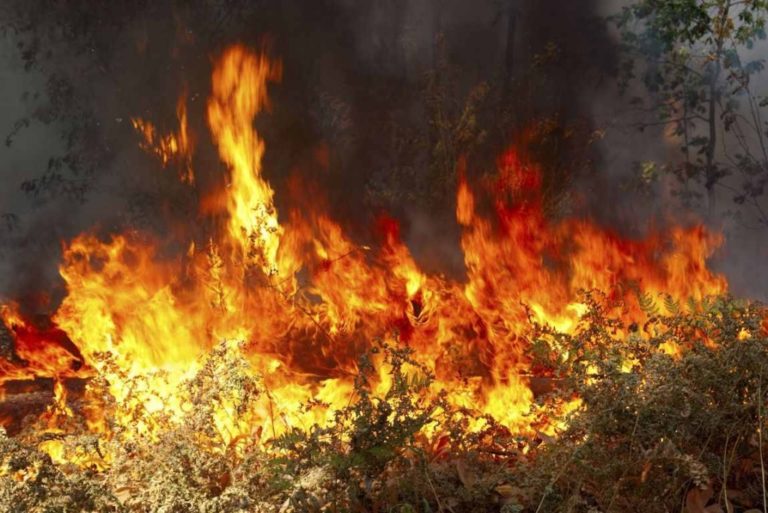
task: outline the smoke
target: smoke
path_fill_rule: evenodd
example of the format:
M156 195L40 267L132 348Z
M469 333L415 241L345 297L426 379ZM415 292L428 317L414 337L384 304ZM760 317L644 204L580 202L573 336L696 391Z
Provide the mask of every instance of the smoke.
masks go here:
M592 214L603 222L629 234L641 235L650 228L659 228L672 223L684 224L707 223L713 232L722 233L725 242L711 260L713 269L726 275L731 292L737 296L768 300L768 276L759 271L768 257L768 227L759 224L755 215L735 204L733 190L741 187L741 176L733 175L723 180L726 187L718 188L716 200L719 210L714 219L709 219L704 204L684 204L680 197L673 193L682 186L673 178L667 175L650 191L639 193L632 185L637 183L638 165L653 162L660 165L681 160L680 142L665 136L663 127L649 128L641 131L636 128L641 120L648 121L648 116L629 105L629 98L635 96L647 98L647 92L637 83L631 85L630 90L621 95L616 81L605 81L590 99L589 110L595 125L605 130L605 135L599 146L600 162L600 179L587 181L583 184L591 197L610 197L612 201L603 203L603 209L596 202L591 210ZM603 17L619 13L623 7L630 4L629 0L601 0L597 6L597 13ZM741 58L745 61L762 58L768 50L768 41L758 41L752 49L744 52ZM759 73L751 77L751 89L758 93L768 90L768 74ZM609 37L616 45L619 41L619 33L609 24ZM717 158L727 160L719 148ZM757 150L757 140L750 143ZM720 137L733 137L721 133Z
M0 214L14 214L6 227L0 220L0 300L49 292L52 306L64 292L56 271L62 241L90 229L104 235L131 227L175 237L199 237L199 223L188 222L199 194L178 184L173 174L139 149L129 119L138 115L169 131L175 127L176 99L183 88L187 94L191 129L196 135L195 167L199 189L223 187L225 171L210 140L204 116L212 60L228 45L237 42L265 50L285 64L283 81L271 87L272 109L255 122L267 144L264 177L276 188L279 211L299 205L290 186L297 174L309 190L322 190L330 212L361 243L371 238L372 220L384 210L401 219L405 239L425 268L448 273L462 272L457 229L453 216L451 181L427 165L435 142L429 140L428 78L435 68L448 63L451 95L460 105L479 82L493 85L477 115L482 126L504 105L521 124L538 117L554 117L564 124L581 122L592 128L607 127L605 140L590 156L594 173L575 177L578 208L628 233L668 210L667 197L652 202L627 192L610 202L635 161L666 157L668 152L658 133L639 135L623 128L622 101L613 87L617 43L598 20L615 3L597 0L533 2L521 0L391 0L383 1L319 0L312 2L288 0L281 2L121 2L98 4L82 11L38 10L32 32L2 38L2 58L0 130L10 134L17 119L32 115L31 125L19 132L10 147L0 148ZM62 137L78 127L77 152L93 156L94 168L73 176L89 186L82 199L63 194L24 193L23 183L45 174L50 158L68 153ZM53 55L40 55L28 72L22 55L39 31L58 24L80 20L83 32L48 43ZM469 168L478 175L488 171L512 133L490 129ZM551 56L547 79L523 94L526 72ZM61 78L69 87L68 103L51 110L51 77ZM565 144L552 161L564 163L576 158ZM14 0L15 7L28 14L35 10L35 2ZM33 115L47 109L49 117Z
M27 130L9 147L3 147L0 151L0 184L0 214L2 221L0 225L0 301L24 295L31 291L38 291L56 277L50 266L39 266L40 262L52 261L51 246L44 242L48 237L55 236L62 227L53 221L56 217L49 206L40 205L33 199L25 197L20 190L20 186L31 174L30 169L44 169L49 155L60 151L61 146L56 128L36 125ZM25 72L15 54L11 38L1 38L0 43L0 113L0 129L4 135L11 132L15 121L26 116L25 103L21 100L26 90L41 88L44 83L43 77L38 74ZM40 223L48 216L48 223Z

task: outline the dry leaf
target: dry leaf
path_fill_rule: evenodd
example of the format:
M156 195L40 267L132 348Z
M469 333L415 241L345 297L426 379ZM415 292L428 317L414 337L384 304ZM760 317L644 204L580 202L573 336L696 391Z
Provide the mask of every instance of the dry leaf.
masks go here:
M500 502L502 505L516 503L522 494L522 492L520 488L505 483L497 486L494 489L496 493L500 496Z
M713 491L710 485L706 485L705 489L697 487L690 489L686 496L686 513L716 513L713 511L709 511L706 507L707 502L713 497Z
M470 489L476 482L476 477L473 472L468 469L465 460L456 460L455 465L459 478L465 488Z
M114 494L120 503L124 504L135 494L136 490L132 486L128 485L123 485L118 487L114 490Z
M541 431L537 430L536 435L541 439L543 443L550 444L554 444L558 441L555 438Z
M643 466L640 478L640 483L644 483L647 479L648 474L652 467L652 463L648 460Z
M496 486L494 490L498 494L503 498L509 498L513 497L515 493L518 489L510 484L503 484Z

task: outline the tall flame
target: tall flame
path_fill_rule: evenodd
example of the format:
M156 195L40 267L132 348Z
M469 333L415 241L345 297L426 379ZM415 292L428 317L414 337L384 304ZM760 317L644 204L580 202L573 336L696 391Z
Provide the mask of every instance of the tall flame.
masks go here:
M278 272L277 254L281 231L273 201L274 192L261 176L261 163L265 145L252 126L254 118L268 103L266 84L268 80L278 80L281 74L281 67L271 62L263 55L252 55L244 47L236 46L226 51L213 71L213 90L208 105L208 121L222 160L229 165L231 170L228 199L230 237L240 243L242 249L249 257L256 258L265 273L272 275Z

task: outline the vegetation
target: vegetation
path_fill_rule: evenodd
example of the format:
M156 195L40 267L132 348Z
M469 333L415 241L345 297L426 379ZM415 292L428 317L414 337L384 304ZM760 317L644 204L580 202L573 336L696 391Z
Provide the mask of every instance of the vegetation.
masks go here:
M561 393L575 393L584 401L581 409L571 418L567 430L553 444L541 451L532 469L544 481L549 479L539 507L541 511L676 511L734 511L733 507L765 509L765 477L763 440L765 425L767 341L764 329L764 312L756 305L720 298L694 306L691 313L680 313L680 306L668 301L666 306L677 313L653 316L644 326L629 326L630 333L620 345L615 342L616 325L593 300L577 337L567 337L567 357L557 357L550 365L563 380ZM671 356L661 349L680 349L680 356ZM709 501L720 506L705 508ZM653 310L666 308L652 305Z
M541 433L515 434L485 418L480 430L467 429L474 413L449 408L440 397L428 400L423 392L433 384L431 374L408 350L381 345L362 358L355 386L356 400L338 412L328 425L290 431L261 448L245 442L221 452L212 420L213 406L236 390L244 403L266 392L257 380L249 377L235 347L223 345L215 349L190 385L196 404L181 424L174 424L157 439L127 440L115 431L107 449L75 429L63 436L68 450L91 455L90 465L58 465L36 447L43 441L34 426L12 439L0 434L0 507L7 512L230 512L243 511L509 512L744 511L765 511L765 407L768 390L768 343L762 306L720 297L684 306L647 296L643 302L652 317L642 326L623 326L605 299L591 293L585 300L589 307L574 335L559 334L544 326L533 326L531 356L538 369L557 383L555 390L538 398L536 413L564 426L555 438ZM386 393L376 395L371 389L375 358L389 367L392 385ZM571 414L563 414L562 403L578 397L581 403ZM109 466L98 463L106 449L115 458Z
M736 204L746 206L750 221L755 218L763 225L768 224L764 204L765 187L768 182L768 126L764 117L768 101L760 89L765 63L760 53L754 50L755 45L766 38L765 25L768 3L760 0L677 0L673 1L639 0L628 5L613 20L621 31L624 61L621 67L622 85L638 93L637 83L644 86L644 93L633 97L632 102L644 114L637 126L642 130L654 126L662 126L680 148L684 157L669 164L648 162L640 167L643 181L652 182L662 172L672 174L681 186L678 192L687 202L695 203L702 195L702 186L710 216L715 217L718 190L726 192Z
M531 426L548 425L552 430L513 432L475 411L450 407L429 369L409 349L378 343L360 358L352 400L328 422L274 436L265 445L250 439L227 440L215 427L217 408L226 403L235 421L245 421L249 406L270 392L259 377L253 375L239 347L224 342L207 355L199 373L184 384L191 402L182 419L134 408L132 422L162 426L158 437L120 429L111 414L132 397L113 398L103 375L91 378L85 399L57 432L47 428L44 418L27 418L12 438L0 429L0 511L15 513L248 513L326 512L459 513L768 512L766 476L766 398L768 394L768 313L760 304L720 297L680 304L668 297L638 296L648 321L626 326L616 313L623 307L594 292L584 295L587 311L571 335L534 323L525 337L536 378L548 383L531 410ZM343 183L366 168L365 196L375 204L424 204L452 210L458 161L465 157L485 171L512 134L521 134L522 149L542 165L547 214L558 214L572 176L591 165L591 143L600 135L580 114L574 84L584 66L570 54L568 44L538 40L521 64L515 34L516 20L551 14L511 1L498 3L508 31L501 75L470 85L451 60L438 18L431 71L394 80L368 70L352 83L366 108L346 104L338 84L322 83L323 72L307 73L318 88L290 85L288 97L317 96L319 107L284 102L286 121L275 116L271 135L285 147L269 155L277 171L305 162L287 158L318 143L313 129L295 126L308 113L331 146L329 180ZM754 89L764 63L746 57L754 44L763 38L768 2L753 0L635 0L614 19L621 32L626 59L621 76L626 89L645 88L633 101L646 115L639 127L664 126L683 152L679 162L642 164L643 179L650 183L667 173L679 180L679 194L692 203L703 197L714 215L716 191L721 188L768 226L763 204L768 177L768 127L763 117L768 101ZM164 52L154 50L156 77L128 101L93 106L84 100L113 80L130 85L134 72L127 66L115 76L119 25L131 20L180 20L173 30L162 24L153 36L194 62L237 34L257 32L250 24L263 17L263 26L289 16L247 9L244 2L201 2L212 7L175 11L171 5L148 11L142 2L72 12L34 2L11 2L1 29L17 40L24 64L44 73L46 105L15 124L6 145L33 122L61 124L64 147L43 172L22 182L21 190L36 200L62 196L84 202L99 170L111 162L118 140L135 147L134 135L122 120L147 109L148 96L173 106L155 85L168 83L174 93L184 73L168 78ZM138 218L159 219L170 184L148 181L146 195L132 195L125 217L131 227L141 227ZM322 48L329 32L310 8L280 29L300 38L300 50ZM93 436L80 414L85 407L102 413L104 436ZM0 211L0 235L19 232L19 214ZM394 119L381 136L379 122L394 106L410 113ZM398 53L402 35L395 28L380 51ZM57 463L47 454L56 443L77 463ZM15 359L9 336L0 331L0 358ZM194 99L206 94L208 78L197 78L188 85ZM380 365L389 370L389 389L377 393ZM350 59L328 74L356 71L365 67ZM338 30L342 48L355 47L354 34ZM95 367L120 375L105 353ZM141 378L121 375L128 388L142 389ZM197 34L178 48L175 37L180 33ZM107 133L100 121L113 119L118 133ZM84 81L73 62L92 72ZM171 173L156 173L160 180L176 181ZM292 55L296 64L316 60ZM325 407L309 402L304 410Z

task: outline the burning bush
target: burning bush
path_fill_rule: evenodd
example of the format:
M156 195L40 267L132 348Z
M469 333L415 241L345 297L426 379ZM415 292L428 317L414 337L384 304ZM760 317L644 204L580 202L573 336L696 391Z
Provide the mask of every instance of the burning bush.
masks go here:
M604 300L591 295L584 301L590 306L573 335L563 335L544 325L536 326L531 353L537 364L550 370L555 390L540 396L530 415L551 415L550 421L561 426L555 438L541 432L520 436L478 413L452 407L441 394L424 393L435 384L432 374L407 351L382 344L361 359L350 404L336 411L331 422L285 432L261 446L253 439L224 440L217 426L217 405L229 403L233 422L247 419L247 413L269 389L251 377L237 345L218 345L202 364L200 371L185 384L191 407L178 419L157 411L147 415L161 428L139 439L115 424L107 443L93 443L85 428L62 434L63 452L80 455L80 463L55 463L35 446L44 443L34 425L15 439L2 438L2 488L0 502L4 511L394 511L674 511L683 502L687 512L715 511L708 501L727 509L760 507L764 500L763 444L768 346L764 325L765 311L757 305L721 297L689 305L646 306L656 313L644 326L626 326L611 316ZM378 365L386 367L389 384L384 393L374 391ZM563 413L562 404L577 396L580 401L571 413ZM306 410L323 406L309 402Z
M557 341L564 350L547 363L561 380L558 393L577 394L583 403L557 441L542 446L527 467L542 492L537 511L677 511L683 503L687 512L732 511L736 508L765 508L765 469L763 465L766 391L764 382L768 353L765 325L765 311L761 306L721 297L689 305L687 313L669 299L661 309L670 313L659 314L659 307L647 297L646 306L653 315L645 325L633 327L622 343L616 344L615 335L620 326L594 301L575 336L557 336ZM539 350L539 355L552 355L548 350ZM538 343L549 349L545 337Z

